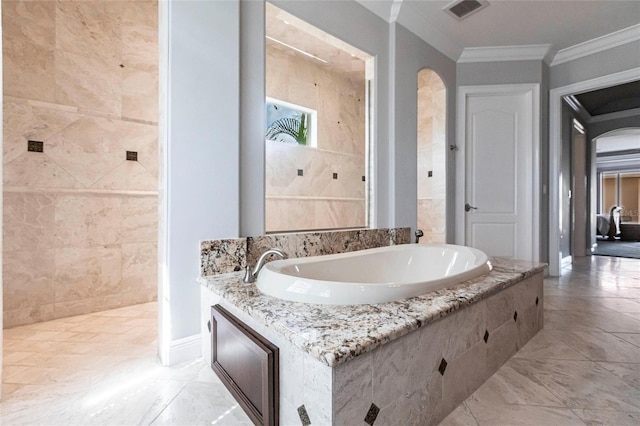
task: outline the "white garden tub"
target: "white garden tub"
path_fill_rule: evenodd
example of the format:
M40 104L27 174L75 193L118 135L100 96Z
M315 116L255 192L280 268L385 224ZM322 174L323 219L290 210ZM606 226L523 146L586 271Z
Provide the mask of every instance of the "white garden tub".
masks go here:
M259 273L257 280L257 288L265 294L286 300L310 303L344 305L382 303L417 296L438 290L489 273L492 267L485 253L474 248L452 245L429 245L405 244L331 255L297 258L273 261L265 265Z

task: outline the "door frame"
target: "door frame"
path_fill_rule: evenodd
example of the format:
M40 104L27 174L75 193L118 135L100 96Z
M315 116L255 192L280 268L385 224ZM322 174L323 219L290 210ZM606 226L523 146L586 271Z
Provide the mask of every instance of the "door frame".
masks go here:
M549 276L559 276L562 262L560 258L560 236L558 231L560 227L560 219L559 215L562 195L560 177L560 171L562 152L562 100L564 96L594 90L638 80L640 73L640 66L628 70L552 89L549 94L549 229L548 241L549 247Z
M459 86L457 90L456 136L457 143L456 168L456 196L455 201L456 211L455 216L456 244L465 245L466 234L464 205L466 196L466 114L467 99L476 96L522 94L531 94L532 110L532 125L533 133L531 150L530 154L532 163L532 180L533 184L532 193L532 232L531 239L533 260L538 262L540 253L540 108L540 84L536 83L522 84L487 85Z

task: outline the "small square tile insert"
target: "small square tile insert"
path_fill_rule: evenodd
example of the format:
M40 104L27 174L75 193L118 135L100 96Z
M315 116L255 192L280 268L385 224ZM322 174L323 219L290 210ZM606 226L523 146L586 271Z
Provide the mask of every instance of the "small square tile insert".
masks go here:
M537 296L535 301L536 307L539 303L539 299Z
M333 179L338 179L338 173L333 173Z
M442 358L441 362L438 368L439 373L442 375L444 375L447 365L446 359Z
M306 426L311 425L311 422L308 414L304 405L301 405L297 410L301 421L303 426Z
M515 322L516 320L517 322L517 318L518 316L517 311L515 311L514 314L513 318Z
M131 161L137 161L137 152L135 151L126 151L126 160Z
M297 175L299 176L303 176L303 169L297 169Z
M483 337L484 342L487 343L489 338L489 334L488 330L485 330L485 333Z
M365 423L369 424L370 426L374 425L374 423L379 413L380 409L381 408L377 407L374 403L372 403L364 419Z
M42 141L38 141L28 140L28 145L27 147L29 152L38 152L42 153L43 151L43 143Z

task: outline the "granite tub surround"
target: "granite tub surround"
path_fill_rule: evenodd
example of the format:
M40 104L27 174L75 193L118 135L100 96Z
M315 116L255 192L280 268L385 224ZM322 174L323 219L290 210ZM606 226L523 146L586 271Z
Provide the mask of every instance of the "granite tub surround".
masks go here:
M157 192L158 185L157 118L157 2L67 1L2 1L4 84L3 104L4 262L4 328L154 300L156 292ZM43 152L28 152L28 141L42 142ZM126 161L126 151L137 151L137 161Z
M370 229L316 232L276 234L236 239L212 240L201 241L201 276L208 276L233 272L242 271L248 263L253 265L264 251L270 248L277 248L282 250L292 257L304 257L347 252L399 244L406 244L410 242L410 228Z
M261 294L253 284L241 283L241 273L202 277L203 351L205 358L210 356L210 335L206 328L209 306L219 303L280 348L281 358L288 368L281 370L281 388L280 411L282 424L298 424L304 412L314 424L367 424L398 424L435 425L475 390L520 348L543 327L542 265L493 258L494 269L490 275L429 294L399 301L372 305L339 306L306 304L284 301Z

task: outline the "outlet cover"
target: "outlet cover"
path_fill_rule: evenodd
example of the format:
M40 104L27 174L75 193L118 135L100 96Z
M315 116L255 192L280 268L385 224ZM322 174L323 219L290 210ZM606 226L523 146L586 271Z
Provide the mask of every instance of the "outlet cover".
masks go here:
M126 160L131 161L137 161L137 152L135 151L126 151Z
M42 141L38 141L28 140L28 151L31 152L38 152L42 153L43 151L43 143Z

